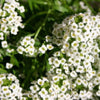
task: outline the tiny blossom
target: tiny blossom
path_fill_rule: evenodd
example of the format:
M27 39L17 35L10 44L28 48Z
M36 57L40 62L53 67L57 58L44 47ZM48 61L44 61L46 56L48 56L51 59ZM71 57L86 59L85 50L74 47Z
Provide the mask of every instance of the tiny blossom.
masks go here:
M59 61L56 57L53 62L53 64L57 67L59 67L60 63L60 59Z
M19 54L23 54L24 48L21 46L20 45L17 49L17 50Z
M48 50L52 50L54 47L53 48L52 44L47 44L47 48Z
M17 52L20 54L24 54L26 56L30 56L31 57L36 55L37 54L37 50L34 45L35 44L35 40L29 36L26 36L20 40L18 45L19 45L17 49Z
M4 4L3 8L0 12L2 12L1 16L2 16L1 20L3 20L3 22L1 26L2 27L0 27L2 32L6 33L8 28L12 29L10 30L9 29L9 34L10 32L11 31L11 34L17 35L18 31L18 27L20 27L22 26L21 23L22 25L21 21L22 23L22 18L19 16L18 15L15 9L19 9L22 14L25 10L23 6L20 6L20 5L17 1L13 0L12 1L11 3L9 0L6 0ZM9 16L5 17L8 13ZM19 19L21 19L16 21L16 18Z
M3 40L4 39L3 34L4 33L0 32L0 40Z
M44 83L44 81L40 79L38 79L38 84L42 86Z
M7 48L8 46L7 41L2 41L1 43L3 48Z
M47 47L43 44L39 49L40 52L44 54L47 50Z
M6 63L6 67L7 69L11 69L13 66L14 65L10 63Z
M46 88L42 88L40 92L39 93L40 96L44 98L48 93L45 89Z

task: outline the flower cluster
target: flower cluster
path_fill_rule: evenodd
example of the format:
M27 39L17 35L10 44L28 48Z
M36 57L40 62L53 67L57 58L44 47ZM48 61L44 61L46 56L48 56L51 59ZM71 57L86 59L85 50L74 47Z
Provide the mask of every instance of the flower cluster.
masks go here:
M51 66L50 70L51 71L47 72L47 78L38 79L38 81L36 82L32 82L35 84L30 87L31 93L32 94L30 94L33 99L40 100L41 97L44 100L75 100L80 100L78 99L85 100L91 99L93 100L95 96L100 96L100 74L99 70L100 64L100 58L99 56L100 50L99 46L98 41L100 38L100 17L99 15L95 16L90 15L89 13L86 13L84 14L81 13L74 16L72 16L65 18L61 25L56 23L54 25L54 29L52 33L54 37L46 36L46 41L48 42L52 42L52 44L56 44L60 49L60 51L56 51L53 55L53 56L48 59L49 63ZM95 86L97 89L97 91L95 91Z
M20 43L17 49L17 52L20 54L25 54L27 56L31 56L29 57L35 56L39 53L40 53L44 54L47 50L51 50L55 47L52 46L52 44L46 44L48 45L43 44L41 47L37 48L35 46L35 40L29 36L25 36L24 38L19 41Z
M19 28L24 28L24 25L20 22L22 22L22 20L21 16L18 15L18 12L23 13L25 11L24 7L19 4L20 3L14 0L5 0L5 2L1 9L0 10L0 35L1 47L5 49L7 48L7 52L10 53L14 51L14 49L11 49L9 45L7 40L8 36L8 35L12 34L13 35L17 35L17 34L19 30L18 28L21 27Z
M51 44L44 45L44 43L39 49L39 53L46 54L44 53L48 50L50 50L54 49L54 46Z
M16 9L20 11L22 14L25 10L23 6L20 6L20 4L14 0L6 0L6 2L4 4L3 9L0 9L0 24L1 22L0 28L1 32L0 33L0 39L3 40L4 39L3 35L5 34L9 34L10 33L14 35L17 35L18 31L18 27L24 28L22 27L24 27L22 23L21 24L22 20L21 15L20 17L16 11Z
M35 44L35 40L33 39L29 36L25 36L24 38L20 40L20 43L17 49L17 51L19 54L23 54L27 56L35 56L37 54L37 50L34 45Z
M21 100L26 100L25 96L24 98L23 96L22 89L19 84L19 81L16 76L10 73L11 74L0 74L0 99L3 100L18 100L16 99Z
M19 54L30 57L34 57L34 58L39 54L41 57L41 54L45 54L47 50L52 50L53 54L52 56L48 58L48 63L46 63L50 68L50 70L46 73L45 77L40 78L36 81L31 82L30 89L29 91L25 90L25 91L20 87L20 83L16 76L10 73L8 74L5 70L5 66L1 66L5 63L5 61L0 64L1 69L0 74L0 99L3 100L27 100L28 98L34 100L95 100L95 98L100 98L100 41L100 15L93 16L91 13L90 9L81 2L80 1L80 5L83 9L87 10L87 13L80 13L73 16L70 16L64 19L61 24L59 24L55 23L53 27L52 36L47 35L45 40L41 47L40 47L40 43L37 47L37 42L39 42L39 40L34 38L29 35L24 37L20 39L16 46L12 49L9 44L7 40L8 36L13 35L17 35L19 28L18 30L19 27L24 28L24 24L23 26L22 21L21 15L20 17L17 12L23 13L25 10L23 6L21 6L17 1L19 0L5 0L5 2L3 6L0 10L0 43L1 43L0 47L2 47L2 51L0 48L0 61L2 57L3 59L3 50L5 53L9 53L12 55L8 55L13 58L8 58L6 64L6 70L7 68L9 73L9 69L10 69L14 66L18 66L22 65L22 66L26 65L23 62L23 61L19 64L15 56L15 55ZM34 68L34 64L35 66L38 62L37 61L33 59L32 64L32 71ZM22 74L21 72L18 76L24 79L24 69ZM26 75L25 74L26 81L28 81L29 75L26 79ZM15 68L15 70L11 70L13 73L18 68ZM26 84L23 83L22 85L24 88ZM1 74L3 73L3 70L5 74ZM4 61L7 58L5 57ZM28 68L27 64L24 68L27 66ZM25 70L27 71L27 67ZM15 52L14 54L12 53Z

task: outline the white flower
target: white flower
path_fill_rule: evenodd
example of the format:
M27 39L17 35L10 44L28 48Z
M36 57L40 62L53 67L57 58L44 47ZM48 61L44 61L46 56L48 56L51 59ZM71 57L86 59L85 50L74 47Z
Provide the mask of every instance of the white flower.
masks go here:
M8 29L6 24L1 24L1 31L5 33L7 32L7 28Z
M13 66L14 65L10 63L6 63L6 67L7 69L11 69Z
M19 54L23 54L24 48L21 46L20 45L17 49L17 51Z
M4 33L0 32L0 40L4 40L3 34Z
M68 49L69 47L69 43L65 43L63 46L64 49Z
M44 38L46 38L46 42L51 42L52 40L51 36L48 35Z
M60 63L61 63L60 60L59 61L56 57L53 62L53 64L57 67L59 67Z
M40 52L44 54L47 50L47 47L43 44L39 49Z
M65 93L67 90L66 86L63 86L62 84L61 88L61 92Z
M93 90L93 86L94 87L92 82L89 82L88 85L89 90Z
M84 23L82 22L80 22L79 25L80 28L83 28L84 27Z
M34 45L35 44L35 40L34 39L30 39L31 46L32 45Z
M19 9L21 13L25 12L25 10L24 6L21 6L17 9Z
M82 84L86 87L88 86L88 81L84 80L82 80Z
M43 98L46 97L46 96L48 93L46 89L44 88L42 88L40 92L39 91L39 95Z
M72 31L73 30L76 30L78 26L76 23L73 23L71 26Z
M9 89L9 87L7 86L2 86L1 90L2 90L3 93L7 93L7 92Z
M77 37L76 36L75 32L71 32L71 37L73 38Z
M66 59L62 58L60 61L62 65L64 65L66 61Z
M73 48L77 48L79 45L77 41L75 41L71 44Z
M70 81L68 80L63 80L63 85L65 86L69 86L70 85Z
M55 58L54 57L50 57L48 60L50 65L54 63L53 62Z
M84 91L80 91L80 95L79 93L80 98L88 97L87 96L85 89Z
M8 46L7 41L2 41L1 43L3 48L7 48Z
M53 48L52 44L47 44L47 48L48 50L52 50L54 47Z
M62 70L59 68L57 68L56 71L57 75L58 73L61 74Z
M80 66L80 59L78 58L77 57L74 61L74 66Z
M44 81L40 79L39 78L37 82L40 86L44 85Z
M74 71L73 71L70 73L71 77L76 78L77 77L77 73Z
M16 84L14 83L9 87L13 90L11 91L15 91L18 90L16 89L20 87Z
M78 79L77 77L76 84L81 85L82 81L79 77Z
M60 51L58 51L53 54L56 58L56 56L60 56Z
M18 28L16 27L12 27L11 30L11 34L16 35L17 35L18 31Z
M84 71L84 67L82 66L78 66L76 70L76 72L83 73Z
M92 99L92 97L93 93L90 91L87 92L87 97L88 99Z
M58 96L58 100L64 100L66 97L64 93L60 93Z
M31 89L32 93L36 93L39 89L38 85L33 85L35 86L30 86L30 91Z
M52 78L54 82L55 82L59 81L59 77L57 76L53 76L53 78Z
M95 93L97 94L95 95L100 96L100 90Z
M9 53L15 52L14 51L14 49L12 49L8 48L7 51Z
M5 95L7 98L11 97L11 91L9 89L5 94Z
M66 100L71 100L71 95L67 93L65 96L66 96Z

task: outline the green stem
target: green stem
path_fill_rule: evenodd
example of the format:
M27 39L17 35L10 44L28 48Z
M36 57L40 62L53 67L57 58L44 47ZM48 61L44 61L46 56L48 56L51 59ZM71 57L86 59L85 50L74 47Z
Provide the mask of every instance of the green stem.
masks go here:
M25 25L34 19L35 17L49 13L46 11L43 12L37 13L37 14L30 17L25 23Z
M45 26L49 13L50 15L51 10L49 9L45 19L44 20L42 24L38 29L35 35L34 39L36 40L36 39L40 32L43 26Z

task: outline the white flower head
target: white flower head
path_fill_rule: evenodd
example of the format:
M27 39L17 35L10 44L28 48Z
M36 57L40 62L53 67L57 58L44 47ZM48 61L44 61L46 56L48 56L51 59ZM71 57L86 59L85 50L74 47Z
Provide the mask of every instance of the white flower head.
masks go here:
M48 93L46 89L44 88L42 88L40 92L39 91L39 95L43 98L46 97L46 96Z
M44 85L44 80L40 79L39 78L37 82L38 84L39 85L41 86Z
M24 48L21 46L20 45L17 49L17 51L19 54L23 54Z
M0 32L0 40L3 40L4 39L3 34L4 33Z
M76 78L77 77L77 73L74 71L73 71L70 73L71 77Z
M47 47L43 44L39 49L39 51L43 54L47 51Z
M13 66L14 65L10 63L6 63L6 67L7 69L11 69Z
M3 48L7 48L8 46L7 41L2 41L1 43Z
M53 62L53 64L57 67L59 67L60 63L61 63L59 59L58 61L58 58L55 58Z
M47 44L47 49L49 50L51 50L55 47L51 45L53 44Z

